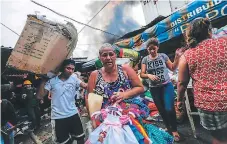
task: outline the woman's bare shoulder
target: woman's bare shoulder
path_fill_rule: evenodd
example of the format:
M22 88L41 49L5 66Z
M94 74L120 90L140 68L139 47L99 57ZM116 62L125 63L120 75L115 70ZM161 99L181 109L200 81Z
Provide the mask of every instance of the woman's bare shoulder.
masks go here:
M132 69L130 65L128 64L123 64L122 66L122 70L127 71L127 70Z
M129 76L136 76L134 75L138 76L137 75L133 68L129 65L126 65L122 66L122 68L123 72L127 74L127 76L131 77Z
M99 70L94 70L96 71L92 71L90 75L90 78L92 75L92 77L97 75L98 71Z

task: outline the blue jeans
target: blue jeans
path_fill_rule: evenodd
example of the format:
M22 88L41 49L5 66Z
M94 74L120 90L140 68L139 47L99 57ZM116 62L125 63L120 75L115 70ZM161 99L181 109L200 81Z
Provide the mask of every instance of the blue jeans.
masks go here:
M173 84L171 82L159 87L151 87L150 90L152 96L155 104L162 118L165 125L169 132L173 132L177 131L176 116L176 112L174 106L174 102L175 96Z

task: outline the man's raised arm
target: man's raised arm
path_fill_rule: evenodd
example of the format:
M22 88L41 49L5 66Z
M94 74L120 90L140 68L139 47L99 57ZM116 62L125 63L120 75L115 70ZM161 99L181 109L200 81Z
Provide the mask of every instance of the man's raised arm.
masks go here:
M43 80L42 80L40 85L38 89L37 90L36 97L39 99L43 99L44 96L48 94L48 90L46 89L45 88L46 83L49 83L49 81ZM48 85L49 84L47 84L47 85Z

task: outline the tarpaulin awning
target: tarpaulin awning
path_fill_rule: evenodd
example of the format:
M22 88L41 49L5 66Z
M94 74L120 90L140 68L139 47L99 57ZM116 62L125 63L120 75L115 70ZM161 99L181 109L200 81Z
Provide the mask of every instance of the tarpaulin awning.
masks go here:
M117 46L121 48L128 48L140 51L145 49L146 43L145 43L148 39L152 37L156 37L159 41L161 43L165 42L184 33L186 29L190 22L196 18L201 17L208 18L212 21L218 19L222 17L227 16L227 1L221 0L208 0L204 1L194 1L174 13L165 19L161 21L155 25L147 29L143 32L131 38L126 39L113 43ZM227 19L226 22L227 24Z

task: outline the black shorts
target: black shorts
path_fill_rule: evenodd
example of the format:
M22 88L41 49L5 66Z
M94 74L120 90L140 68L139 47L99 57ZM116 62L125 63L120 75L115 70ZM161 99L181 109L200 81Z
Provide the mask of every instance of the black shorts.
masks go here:
M85 135L80 118L78 114L76 114L72 116L67 118L62 119L58 119L52 120L52 132L54 141L58 142L59 143L65 143L70 140L72 139L70 138L77 140L84 139Z
M226 137L227 133L227 128L222 128L224 129L216 130L211 130L210 132L212 136L216 139L221 142L226 142L227 140L227 135Z

